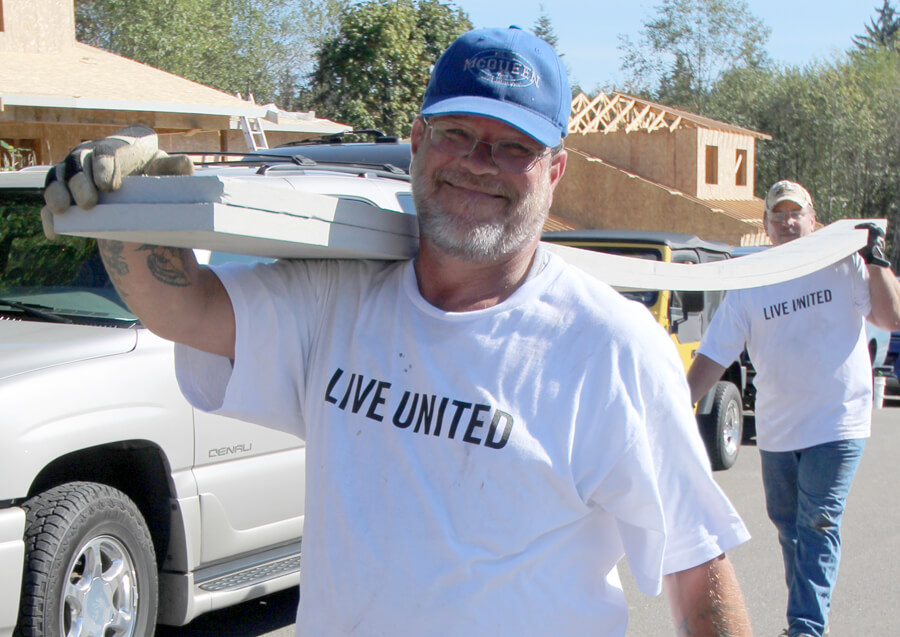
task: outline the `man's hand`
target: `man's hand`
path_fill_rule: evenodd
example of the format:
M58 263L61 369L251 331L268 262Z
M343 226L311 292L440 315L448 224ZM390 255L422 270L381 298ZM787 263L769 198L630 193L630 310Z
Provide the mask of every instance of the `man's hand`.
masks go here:
M868 229L868 238L867 245L858 251L866 264L884 267L890 267L890 263L885 256L885 231L872 221L855 225L856 229Z
M55 165L48 173L45 183L44 197L46 205L41 213L45 233L50 238L54 238L52 227L52 214L62 214L73 204L85 209L90 209L98 202L99 190L110 191L120 188L123 176L140 174L153 175L189 175L193 173L193 164L186 155L170 155L159 149L157 136L153 130L143 125L132 125L117 132L112 136L98 140L83 143L71 151L63 161Z

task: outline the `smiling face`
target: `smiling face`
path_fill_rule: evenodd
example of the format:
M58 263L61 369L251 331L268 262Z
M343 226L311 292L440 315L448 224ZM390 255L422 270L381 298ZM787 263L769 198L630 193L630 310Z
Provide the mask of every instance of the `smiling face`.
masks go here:
M539 236L550 207L553 189L564 171L566 152L543 156L528 172L516 173L500 169L493 163L490 147L479 143L468 156L459 157L443 153L432 146L429 130L420 117L414 124L411 139L413 157L410 169L414 199L420 226L420 240L454 257L483 262L499 259L524 247ZM533 148L537 142L502 122L478 116L459 115L433 118L442 122L463 127L488 144L500 141L518 142Z
M810 206L803 207L794 201L784 200L776 204L771 212L765 212L765 229L774 246L780 245L812 233L815 227L816 217L814 209Z

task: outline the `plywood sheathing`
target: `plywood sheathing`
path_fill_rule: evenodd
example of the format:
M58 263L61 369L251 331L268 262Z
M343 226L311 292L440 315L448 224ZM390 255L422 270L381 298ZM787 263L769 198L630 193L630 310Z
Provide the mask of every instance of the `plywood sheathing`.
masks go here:
M583 228L653 230L686 233L726 242L733 245L742 245L751 237L763 232L761 208L757 215L742 209L754 202L717 202L705 201L624 170L577 150L570 150L565 174L555 190L551 214L564 221Z
M768 135L617 93L610 97L602 93L592 100L581 94L573 100L573 114L570 120L567 145L603 159L621 168L703 199L754 199L755 139L769 139ZM718 149L717 184L706 184L705 146L714 146ZM740 149L746 156L745 168L746 181L742 186L735 183L736 154Z
M572 230L581 229L581 227L575 224L563 220L557 217L550 215L545 221L543 227L544 232Z
M762 225L763 202L754 196L755 142L759 139L771 139L768 135L619 93L601 93L592 99L580 93L574 100L566 146L570 153L567 171L554 196L553 214L588 228L629 228L692 233L702 237L737 244L757 244L767 242ZM716 183L707 183L706 146L716 147ZM736 176L739 164L743 164L745 183L739 186Z

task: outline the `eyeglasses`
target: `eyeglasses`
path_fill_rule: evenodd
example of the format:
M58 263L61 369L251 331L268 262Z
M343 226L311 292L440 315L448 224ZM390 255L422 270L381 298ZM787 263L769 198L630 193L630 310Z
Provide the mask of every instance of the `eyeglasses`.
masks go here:
M491 143L478 139L474 132L456 123L443 121L433 122L425 120L425 125L430 131L431 144L439 152L456 157L468 157L480 143L488 146L493 163L502 170L519 173L525 173L532 169L539 160L551 153L553 149L532 147L518 141L504 140Z
M797 210L774 212L769 212L769 218L776 223L782 223L788 220L798 220L809 214L809 208L802 208L804 209Z

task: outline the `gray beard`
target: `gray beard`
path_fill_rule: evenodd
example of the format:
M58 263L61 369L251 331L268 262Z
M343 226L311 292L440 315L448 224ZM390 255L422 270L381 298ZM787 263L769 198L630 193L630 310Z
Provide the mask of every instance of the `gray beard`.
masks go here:
M548 177L533 191L522 198L517 198L515 193L503 192L510 199L508 214L487 221L468 218L464 213L456 214L446 211L427 193L437 184L428 182L414 159L411 166L412 192L418 218L420 234L440 250L454 257L476 262L486 262L496 260L514 252L540 233L549 212L551 190ZM441 171L437 171L434 178L437 183Z

